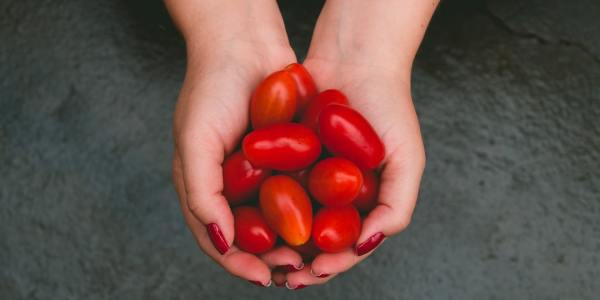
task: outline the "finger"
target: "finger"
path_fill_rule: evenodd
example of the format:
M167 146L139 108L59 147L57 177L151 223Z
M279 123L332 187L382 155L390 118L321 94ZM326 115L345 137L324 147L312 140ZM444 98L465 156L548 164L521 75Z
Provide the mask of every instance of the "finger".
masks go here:
M304 266L301 256L297 252L286 246L281 246L265 253L260 256L263 261L271 268L274 268L280 266L287 272L301 270Z
M174 184L179 198L181 210L187 225L193 233L199 247L208 255L232 274L250 281L255 281L259 282L263 285L267 286L270 282L271 272L267 265L255 256L241 251L235 247L231 248L225 255L221 255L213 245L209 237L205 226L194 217L188 208L186 201L187 196L181 171L181 161L174 157L173 176Z
M303 270L296 272L288 273L286 277L286 287L289 289L297 289L312 285L318 285L323 284L334 278L338 274L330 274L327 276L317 277L310 273L310 266L306 266Z
M272 274L272 281L277 287L281 287L285 286L286 280L286 273L278 271L274 271Z
M313 261L310 266L310 274L314 277L327 277L327 275L340 273L344 272L348 270L361 261L367 257L365 256L357 256L353 248L349 248L341 252L335 253L322 253L317 256Z
M371 251L379 245L383 241L385 237L395 234L405 229L409 224L416 204L421 178L424 168L424 152L421 144L414 147L411 151L393 152L390 155L384 167L381 177L381 184L378 204L368 215L363 221L363 227L356 246L356 254L360 256L365 254Z
M186 199L186 204L191 212L207 229L215 247L223 254L227 252L234 239L234 230L233 215L226 199L222 194L223 185L222 170L222 164L225 154L219 137L215 130L205 129L192 129L183 130L178 141L179 152L177 157L180 161L181 171L185 189Z

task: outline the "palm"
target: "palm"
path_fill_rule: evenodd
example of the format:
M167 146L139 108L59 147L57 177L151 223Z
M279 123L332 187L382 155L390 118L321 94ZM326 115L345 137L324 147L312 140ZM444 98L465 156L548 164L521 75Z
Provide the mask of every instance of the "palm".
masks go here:
M303 64L313 76L318 87L322 90L332 88L339 89L346 94L352 107L361 112L372 125L381 138L386 148L386 156L382 165L380 193L377 206L364 221L363 228L359 241L364 241L377 232L382 232L387 236L394 234L406 227L413 211L424 161L423 146L416 114L412 102L409 83L392 71L380 67L361 64L345 64L335 61L308 58ZM349 249L340 253L319 255L312 263L313 274L336 274L347 270L367 256L357 256L353 250ZM319 284L331 279L333 277L321 278L311 276L306 272L288 273L287 280L292 283L301 282L309 284Z

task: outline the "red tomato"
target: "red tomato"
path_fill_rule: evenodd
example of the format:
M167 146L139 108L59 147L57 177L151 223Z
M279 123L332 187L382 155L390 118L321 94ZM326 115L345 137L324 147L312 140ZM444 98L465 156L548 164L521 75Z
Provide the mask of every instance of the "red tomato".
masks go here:
M308 188L308 183L310 171L310 167L305 169L299 170L300 171L285 172L284 175L287 175L293 178L300 183L303 187Z
M267 222L289 245L294 246L301 245L308 241L311 235L312 219L312 208L310 200L307 194L297 181L288 176L282 175L277 175L268 178L261 186L259 198L261 210Z
M360 217L355 207L351 205L341 207L324 207L319 210L315 216L313 227L312 238L316 246L324 252L333 253L342 251L353 245L357 242L362 226Z
M295 114L297 105L297 99L296 84L293 77L287 72L283 71L278 71L270 75L260 83L253 93L250 104L250 116L253 128L258 129L273 124L290 122L293 118Z
M288 72L293 78L296 84L297 96L297 109L296 113L299 117L306 107L309 102L317 93L317 89L313 79L309 72L300 64L296 63L291 63L293 64L288 65L284 70Z
M318 94L308 105L304 113L301 123L310 128L316 131L318 130L318 118L323 108L331 104L335 103L344 105L348 105L348 101L345 95L338 90L333 89L329 89Z
M247 206L242 206L234 209L233 212L234 216L235 238L234 242L241 250L255 254L259 254L270 250L275 244L277 238L276 234L268 225L265 219L258 208Z
M377 134L367 120L359 113L350 107L336 104L330 104L323 109L319 117L319 131L322 142L332 154L349 159L355 163L360 167L366 169L374 169L381 163L385 155L384 145Z
M268 177L271 175L271 171L266 169L254 168L250 163L243 155L241 151L237 151L228 157L223 164L223 194L231 206L238 205L258 195L258 191L261 183Z
M283 171L291 171L303 169L312 164L319 156L321 152L321 145L318 138L314 132L308 128L302 125L293 123L286 123L284 124L277 124L250 132L244 139L242 143L242 148L245 156L255 167L268 168Z
M312 195L317 201L326 206L344 206L352 203L357 196L363 184L362 172L356 165L347 159L336 157L332 157L318 162L312 169L309 176L309 190Z
M354 201L353 204L358 210L365 213L371 211L377 204L379 189L379 181L375 172L371 171L362 171L363 179L363 184L360 190L358 195Z

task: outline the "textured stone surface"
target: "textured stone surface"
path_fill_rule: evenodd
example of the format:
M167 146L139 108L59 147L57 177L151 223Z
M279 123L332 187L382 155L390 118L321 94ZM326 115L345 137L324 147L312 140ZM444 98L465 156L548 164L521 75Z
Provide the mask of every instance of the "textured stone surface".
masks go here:
M184 71L184 47L159 1L27 1L7 0L0 2L0 299L270 299L316 297L331 299L596 299L600 291L600 156L600 1L446 1L438 11L416 62L413 83L415 100L429 157L420 200L408 231L386 242L373 257L326 285L292 293L281 289L259 289L229 275L198 251L180 216L170 180L170 123L173 106ZM305 53L320 3L306 5L287 4L283 8L290 36L301 58Z

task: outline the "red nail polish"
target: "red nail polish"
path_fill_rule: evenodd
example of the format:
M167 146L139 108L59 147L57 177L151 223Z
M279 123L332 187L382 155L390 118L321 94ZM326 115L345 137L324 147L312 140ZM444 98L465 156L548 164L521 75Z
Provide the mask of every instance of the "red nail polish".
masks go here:
M248 282L249 282L255 285L262 287L267 287L271 284L270 283L267 285L265 285L259 281L248 280Z
M278 287L284 287L285 286L285 282L280 284L276 282L275 281L275 286Z
M325 278L331 275L329 274L319 274L321 275L317 275L316 277L321 278Z
M226 240L217 224L213 223L211 223L206 226L208 234L214 246L222 256L224 254L229 250L229 245L228 245Z
M302 289L308 286L305 285L303 284L296 285L298 286L292 288L287 281L285 284L286 288L288 288L290 290L297 290Z
M284 271L289 273L290 272L295 272L303 269L304 265L303 263L298 267L297 267L293 265L289 264L289 265L282 266L282 267Z
M371 251L381 243L385 237L384 233L378 232L370 237L365 241L358 245L357 245L355 250L357 255L361 256L370 252Z

